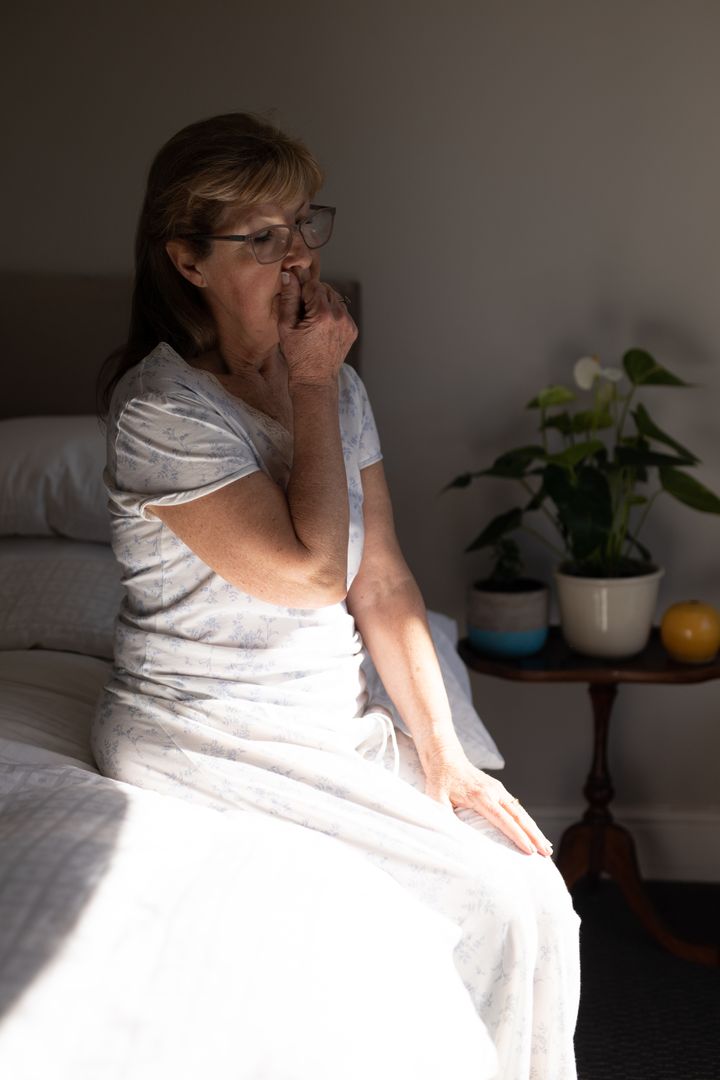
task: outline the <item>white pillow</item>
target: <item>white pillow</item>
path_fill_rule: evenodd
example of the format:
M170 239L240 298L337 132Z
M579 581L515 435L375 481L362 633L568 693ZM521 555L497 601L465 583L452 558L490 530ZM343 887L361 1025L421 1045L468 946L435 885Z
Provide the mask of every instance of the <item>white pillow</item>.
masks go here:
M25 417L0 420L0 535L45 536L57 535L87 541L107 542L110 535L107 496L102 477L106 457L105 436L98 419L93 416L70 416L66 417Z
M107 661L68 653L34 650L0 653L0 760L11 760L17 764L57 764L56 755L72 759L73 763L95 768L90 749L90 727L96 701L110 674L111 668Z
M68 651L112 659L113 653L114 623L123 594L119 568L109 545L59 539L7 539L0 539L0 649L26 649L35 647Z

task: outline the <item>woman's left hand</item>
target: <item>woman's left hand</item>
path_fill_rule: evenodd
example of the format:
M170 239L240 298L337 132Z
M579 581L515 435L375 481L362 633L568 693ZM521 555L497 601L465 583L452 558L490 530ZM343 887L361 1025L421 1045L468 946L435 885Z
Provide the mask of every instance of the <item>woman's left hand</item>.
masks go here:
M552 846L537 825L515 797L510 795L500 781L473 766L459 749L448 752L439 750L422 761L426 779L426 794L442 804L455 809L471 809L487 819L522 850L529 854L537 853L548 856L552 854Z

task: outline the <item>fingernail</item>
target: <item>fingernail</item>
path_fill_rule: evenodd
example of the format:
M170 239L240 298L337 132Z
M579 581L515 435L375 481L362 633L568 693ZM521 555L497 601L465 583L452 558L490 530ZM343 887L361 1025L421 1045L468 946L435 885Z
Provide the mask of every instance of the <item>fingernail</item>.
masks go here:
M290 276L289 272L281 271L281 279L283 284L285 285L289 284Z

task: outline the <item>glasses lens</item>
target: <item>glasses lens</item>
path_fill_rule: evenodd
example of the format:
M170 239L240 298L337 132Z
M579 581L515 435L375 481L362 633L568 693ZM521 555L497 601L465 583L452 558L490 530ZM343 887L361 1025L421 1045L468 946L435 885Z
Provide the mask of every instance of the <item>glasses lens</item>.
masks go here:
M321 208L310 215L300 226L300 231L307 246L312 249L322 246L328 242L332 233L334 216L332 210L328 208Z
M292 243L292 230L289 226L281 225L275 225L254 234L250 237L255 257L259 263L269 263L281 260L287 253Z

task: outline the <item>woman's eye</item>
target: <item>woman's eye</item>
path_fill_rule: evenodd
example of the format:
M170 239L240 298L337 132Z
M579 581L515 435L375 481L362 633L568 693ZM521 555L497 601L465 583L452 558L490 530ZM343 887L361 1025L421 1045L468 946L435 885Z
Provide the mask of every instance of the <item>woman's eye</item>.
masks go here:
M268 229L261 232L253 234L253 240L255 244L262 244L272 240L273 236L273 229Z

